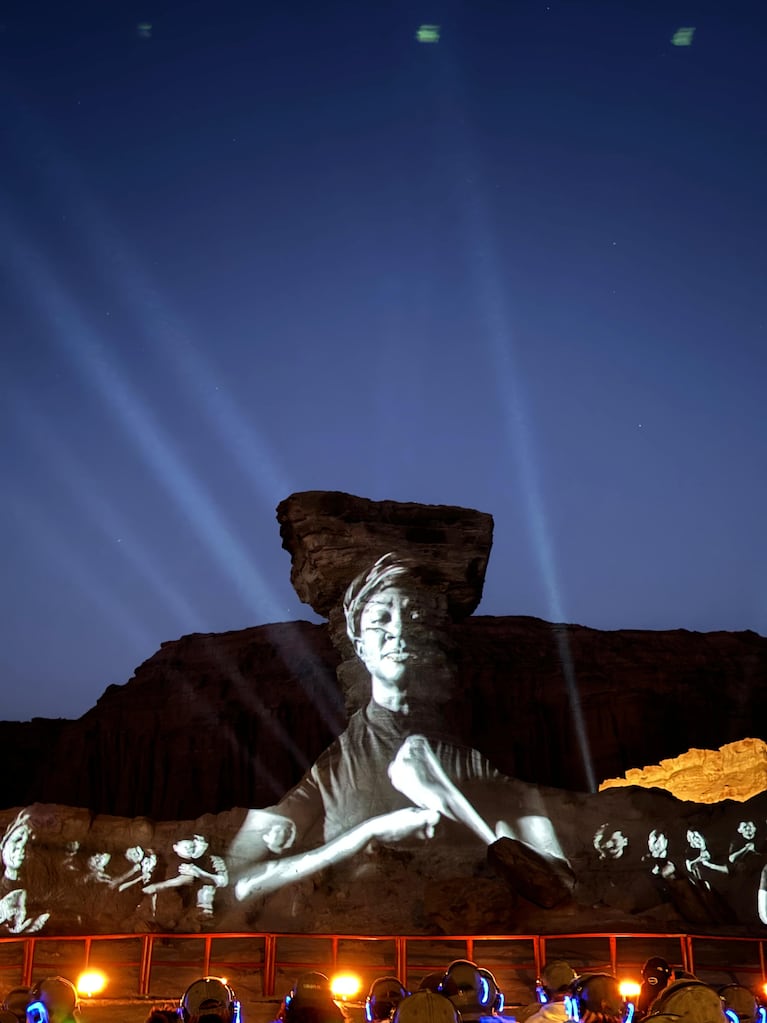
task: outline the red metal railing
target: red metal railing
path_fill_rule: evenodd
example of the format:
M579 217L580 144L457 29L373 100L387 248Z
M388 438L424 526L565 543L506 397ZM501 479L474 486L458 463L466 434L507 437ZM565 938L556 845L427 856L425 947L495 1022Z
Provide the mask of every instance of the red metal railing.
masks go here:
M705 950L704 960L697 963L702 977L720 968L713 964L720 960L724 972L741 975L753 984L767 980L763 939L681 934L613 933L602 932L547 935L468 935L432 936L239 933L172 934L0 937L0 983L5 991L16 985L27 986L47 973L77 973L90 966L107 964L108 971L123 978L135 977L135 983L125 996L140 997L158 996L156 975L165 969L176 973L185 969L200 976L216 972L232 978L243 972L260 974L262 996L269 998L275 996L277 976L310 969L335 970L342 966L379 976L383 968L407 982L446 964L452 958L464 957L511 974L536 978L549 955L560 958L562 946L585 967L637 973L645 955L631 953L663 940L679 951L671 957L686 971L696 973L696 948ZM236 942L239 955L226 956L226 942ZM298 958L290 954L291 943L299 950ZM604 956L594 942L604 942Z

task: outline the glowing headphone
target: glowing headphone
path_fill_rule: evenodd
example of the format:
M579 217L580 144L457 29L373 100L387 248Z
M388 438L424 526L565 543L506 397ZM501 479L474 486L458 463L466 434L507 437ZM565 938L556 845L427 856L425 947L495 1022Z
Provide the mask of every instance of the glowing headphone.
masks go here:
M541 980L539 977L536 981L536 985L535 989L538 1002L543 1005L549 1001ZM567 1003L569 995L565 999L565 1003ZM570 1015L569 1010L568 1011L568 1015Z
M480 974L479 1002L484 1008L488 1005L490 993L490 990L488 982L486 978Z
M580 1020L580 1008L578 998L574 995L565 995L564 1002L568 1018L577 1022Z
M504 1006L504 996L491 972L485 968L480 967L478 971L483 985L480 1000L483 1008L487 1008L493 1013L502 1013Z
M40 999L29 1004L26 1008L27 1019L28 1023L49 1023L50 1019L48 1009Z
M575 981L570 994L565 996L564 1002L568 1018L576 1023L580 1023L581 1018L580 1011L580 997L592 977L606 977L613 979L607 974L587 974ZM626 1000L622 1017L623 1023L632 1023L635 1011L635 1003Z
M375 1023L386 1017L375 1014L376 1007L380 1002L384 1006L391 1006L389 1017L393 1013L400 1001L409 994L397 977L383 977L373 982L365 1002L365 1018L368 1023ZM387 985L382 995L376 994L376 987Z

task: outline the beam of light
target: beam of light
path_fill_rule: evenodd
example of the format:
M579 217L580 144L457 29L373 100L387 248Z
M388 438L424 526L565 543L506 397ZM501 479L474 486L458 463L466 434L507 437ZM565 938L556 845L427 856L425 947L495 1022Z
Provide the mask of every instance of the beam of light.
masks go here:
M310 766L306 755L296 744L293 738L275 717L270 708L266 706L255 692L252 680L246 680L234 663L230 658L214 658L217 662L225 667L227 680L234 683L237 688L244 692L245 697L244 701L250 714L255 712L266 729L274 735L281 749L288 750L303 772ZM166 677L173 679L175 687L174 696L182 703L188 706L199 699L199 691L189 680L185 673L172 669L166 669ZM223 738L233 744L239 745L233 726L219 726L223 731ZM270 785L278 795L284 794L284 785L278 784L272 773L266 772ZM251 759L252 767L261 762L255 754Z
M149 649L151 641L150 634L136 618L131 609L115 596L113 587L105 584L86 568L84 560L76 554L66 535L54 525L55 512L52 508L48 516L41 515L36 505L31 500L23 499L17 488L6 500L26 532L32 538L39 557L41 552L53 563L58 565L64 574L70 578L84 597L92 602L101 616L109 621L117 633L122 635L138 649Z
M201 541L216 558L221 568L241 594L251 612L263 617L274 604L265 582L252 562L248 551L227 525L221 513L177 452L150 410L129 385L126 374L110 360L104 347L44 265L18 237L13 254L23 265L22 285L43 307L54 330L54 338L83 378L100 398L107 412L136 447L159 484L185 515Z
M23 110L26 128L35 151L44 154L44 159L35 159L34 166L42 169L43 185L63 197L77 224L77 242L91 253L93 270L106 282L105 294L121 295L126 313L132 318L137 335L145 338L153 353L165 361L175 381L183 381L190 389L200 410L256 494L272 503L275 492L282 498L295 489L277 461L276 453L238 407L230 392L210 384L217 376L214 365L202 355L202 346L194 331L159 293L136 257L130 251L123 236L114 228L107 213L94 198L94 190L83 188L82 173L53 141L54 133L50 125L36 123L38 119L30 110Z
M229 391L210 385L216 374L210 362L204 358L191 330L158 293L120 235L114 229L105 212L99 209L91 191L83 190L81 176L63 152L52 144L53 133L46 125L40 131L31 112L26 111L28 129L38 149L44 150L49 158L34 165L55 169L57 191L63 191L77 212L78 240L90 249L95 267L102 272L108 286L105 292L122 294L125 307L133 316L137 333L151 341L151 351L164 360L173 379L187 384L199 409L254 492L272 505L295 490L278 464L274 453L261 433L254 429L238 407ZM316 707L327 727L335 733L340 730L337 711L338 690L325 686L326 703L321 700ZM313 659L312 650L302 643L307 660ZM106 268L110 268L111 276L107 279Z
M557 576L553 544L547 522L537 469L531 430L522 388L523 378L515 359L512 319L507 308L505 294L510 284L501 285L498 258L494 250L490 219L474 182L482 179L471 162L471 154L477 151L464 118L463 136L458 141L457 174L463 182L470 182L466 202L465 221L470 240L470 268L476 287L503 418L505 436L517 467L534 551L546 592L550 618L565 682L574 732L588 789L596 792L596 782L577 680L564 618L560 584ZM456 94L457 78L446 84L452 108L461 110L460 93ZM449 69L457 75L457 64L453 61Z
M476 249L475 264L491 354L495 365L495 377L502 402L506 436L515 456L527 513L527 521L547 595L549 614L566 685L574 731L589 791L596 791L596 782L567 628L565 624L560 585L556 571L554 551L542 498L542 494L533 454L533 445L528 417L521 389L522 378L514 359L512 330L494 268L489 265L489 244Z
M46 464L46 473L59 477L62 490L69 490L74 503L79 504L87 517L109 544L120 543L120 549L132 566L165 603L175 618L180 632L203 631L203 618L176 588L170 585L165 573L159 569L156 557L149 553L129 525L127 520L99 491L101 485L56 433L31 406L28 400L22 401L18 393L10 403L10 413L16 424L17 436L22 436L32 444Z

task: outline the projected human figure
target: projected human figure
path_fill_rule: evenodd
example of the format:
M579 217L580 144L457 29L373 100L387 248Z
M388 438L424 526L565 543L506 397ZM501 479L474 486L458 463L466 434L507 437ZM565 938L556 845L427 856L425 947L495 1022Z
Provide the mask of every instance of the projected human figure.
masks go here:
M761 923L767 926L767 864L762 869L760 876L757 894L757 914Z
M739 822L737 829L738 838L733 840L730 844L728 856L728 861L733 872L743 870L749 860L753 860L757 853L756 835L757 831L756 825L753 819Z
M698 880L709 883L705 872L710 871L722 874L729 874L728 865L714 863L711 858L711 854L707 847L706 838L698 831L690 828L687 832L687 840L691 854L685 861L686 868L689 874Z
M151 881L153 873L157 865L158 860L157 855L153 850L144 850L140 845L126 849L124 856L132 866L122 874L111 879L111 885L121 892L137 885L147 886Z
M111 853L107 852L99 852L91 854L87 859L86 864L87 875L86 880L93 883L112 885L113 881L112 877L108 874L106 869L111 860Z
M32 835L29 813L21 811L8 826L0 844L0 854L2 858L3 874L0 880L0 923L6 926L9 932L14 934L33 933L41 929L48 919L50 914L46 912L35 916L29 916L27 910L27 892L22 883L21 874L25 862L27 845Z
M652 830L648 836L648 854L642 858L652 864L650 873L654 876L666 880L674 878L676 874L676 866L669 857L669 843L666 834L659 830Z
M228 884L229 880L227 867L223 859L219 856L208 853L208 839L200 834L196 834L191 838L179 840L172 846L178 860L175 874L162 881L146 885L142 888L143 894L154 895L167 889L192 887L195 891L195 901L199 915L203 917L213 916L213 907L216 891Z
M622 857L629 841L622 831L612 827L609 823L604 823L597 830L593 839L593 844L598 853L600 860L614 860Z
M519 838L553 861L564 862L551 822L535 807L527 806L520 787L494 769L478 751L460 746L439 718L437 686L445 684L444 639L447 616L440 592L423 586L413 565L389 553L353 581L345 594L344 609L348 633L357 655L370 673L371 702L353 714L344 733L327 749L300 782L272 810L296 823L299 847L312 849L247 869L234 886L237 899L265 894L361 851L373 838L390 845L431 839L446 821L460 825L486 846L502 836ZM246 838L250 825L247 819L239 839Z

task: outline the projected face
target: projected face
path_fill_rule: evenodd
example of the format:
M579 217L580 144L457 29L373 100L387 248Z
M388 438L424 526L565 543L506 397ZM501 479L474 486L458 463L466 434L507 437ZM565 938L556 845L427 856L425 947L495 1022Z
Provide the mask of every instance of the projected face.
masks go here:
M208 843L206 837L199 835L195 835L190 839L181 839L172 846L177 855L184 859L197 859L204 855L208 848Z
M692 849L702 850L706 850L706 842L704 837L699 831L693 830L688 830L687 835L687 842Z
M754 821L743 821L738 825L737 832L747 841L752 841L756 834L756 827Z
M99 874L104 872L111 859L111 854L107 852L94 853L87 859L87 866L91 873L95 874Z
M373 594L362 610L360 618L360 635L356 647L358 655L372 676L388 684L398 684L406 677L410 660L416 660L417 653L413 639L413 624L417 622L421 613L412 597L397 586L390 586Z
M664 833L655 830L650 832L648 839L648 850L651 856L656 859L663 859L667 857L668 851L668 839Z
M2 844L2 856L5 875L11 879L15 879L24 861L27 843L30 836L29 826L22 824L9 833Z
M622 857L625 849L628 845L628 838L619 830L614 830L605 824L596 831L593 842L594 848L598 851L600 859L617 859Z

